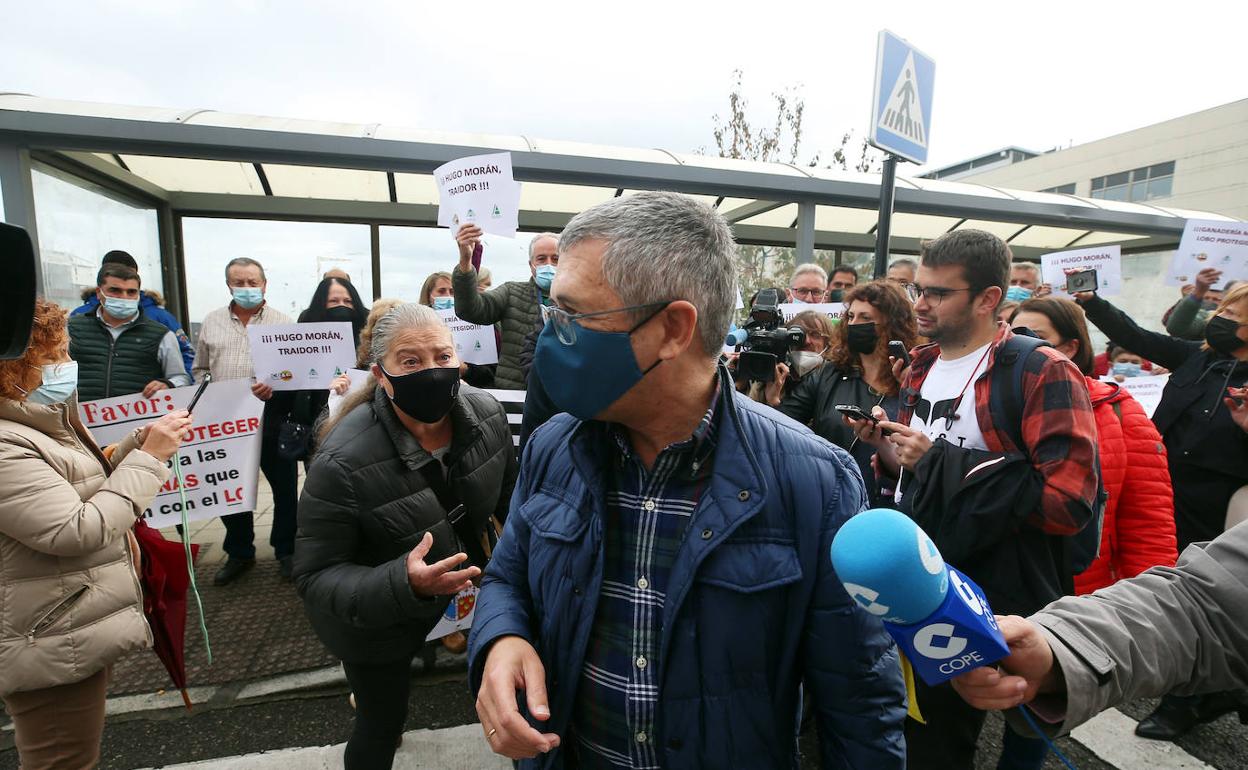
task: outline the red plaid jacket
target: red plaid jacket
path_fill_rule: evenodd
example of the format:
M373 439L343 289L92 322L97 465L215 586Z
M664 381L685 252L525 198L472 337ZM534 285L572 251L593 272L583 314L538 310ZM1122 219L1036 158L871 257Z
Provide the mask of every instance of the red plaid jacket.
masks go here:
M1026 447L1015 447L1007 431L994 424L989 405L991 371L1001 344L1013 335L1007 324L1001 323L988 356L985 371L974 383L976 414L987 448L994 452L1027 454L1034 469L1045 479L1041 506L1028 514L1027 523L1051 535L1071 535L1077 533L1092 519L1098 488L1095 471L1097 427L1085 379L1072 362L1050 347L1039 348L1018 364L1026 367L1023 377L1024 397L1022 435ZM915 348L910 368L902 377L898 422L908 426L925 379L940 352L938 344L934 343Z

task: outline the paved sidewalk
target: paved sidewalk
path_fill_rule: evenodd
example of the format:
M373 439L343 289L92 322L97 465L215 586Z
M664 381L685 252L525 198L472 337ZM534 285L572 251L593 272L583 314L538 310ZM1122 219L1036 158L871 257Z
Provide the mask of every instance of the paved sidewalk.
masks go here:
M393 766L397 770L487 770L491 768L505 769L512 766L510 760L493 753L483 739L480 726L472 724L443 729L410 731L404 734L402 745L396 753ZM203 770L335 770L343 766L343 744L292 749L176 765L165 767Z
M213 577L226 557L221 547L225 531L220 519L190 523L191 540L201 546L196 568L196 578L203 604L214 661L209 665L193 598L188 597L187 632L185 643L188 683L191 688L258 679L337 664L337 660L324 649L312 630L292 582L283 580L268 540L272 522L272 495L262 478L259 489L255 518L257 565L233 583L223 587L212 586ZM122 657L115 665L108 695L113 696L158 692L173 687L167 673L152 651L143 649ZM177 531L171 528L161 531L169 539L178 538Z

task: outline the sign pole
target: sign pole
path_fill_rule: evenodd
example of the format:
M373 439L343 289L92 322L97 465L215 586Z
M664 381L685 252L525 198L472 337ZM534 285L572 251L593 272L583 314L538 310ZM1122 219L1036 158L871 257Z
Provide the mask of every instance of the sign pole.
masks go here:
M895 180L897 157L889 152L884 160L881 181L879 210L876 236L874 278L882 278L886 275L890 246L891 219L894 206Z

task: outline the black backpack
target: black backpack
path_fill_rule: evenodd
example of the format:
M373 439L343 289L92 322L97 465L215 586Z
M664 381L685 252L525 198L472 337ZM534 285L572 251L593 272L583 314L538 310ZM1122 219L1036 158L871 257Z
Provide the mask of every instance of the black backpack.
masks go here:
M991 375L989 409L995 424L1003 427L1016 447L1025 452L1026 448L1022 435L1024 361L1037 349L1050 344L1031 335L1030 329L1021 334L1016 331L997 352ZM1078 533L1065 539L1064 553L1068 573L1065 577L1069 580L1086 570L1099 557L1104 511L1109 496L1102 482L1099 451L1094 465L1097 478L1097 494L1093 510L1093 519Z

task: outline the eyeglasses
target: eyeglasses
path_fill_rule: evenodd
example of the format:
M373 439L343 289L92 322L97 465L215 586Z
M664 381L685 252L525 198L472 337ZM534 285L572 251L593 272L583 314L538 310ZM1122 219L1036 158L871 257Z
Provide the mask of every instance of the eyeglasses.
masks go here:
M577 337L578 321L582 319L598 317L621 312L653 310L627 331L631 333L650 320L670 304L670 301L662 301L593 312L572 314L553 306L542 306L542 315L545 322L552 325L560 342L569 346L575 344Z
M972 287L957 288L933 287L923 287L913 283L909 283L904 287L908 297L915 303L921 297L931 306L935 307L940 305L944 298L954 293L963 291L972 292L978 291Z
M825 293L823 289L807 288L801 288L791 287L790 291L796 296L813 297L822 297Z

